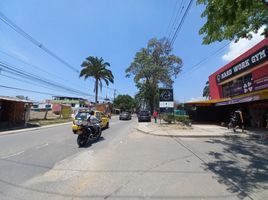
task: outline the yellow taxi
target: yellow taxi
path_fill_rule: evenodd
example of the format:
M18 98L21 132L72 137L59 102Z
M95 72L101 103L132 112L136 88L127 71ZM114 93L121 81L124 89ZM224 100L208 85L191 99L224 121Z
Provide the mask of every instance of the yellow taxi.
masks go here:
M87 117L92 111L87 109L82 109L78 111L74 118L73 125L72 124L72 129L74 133L78 133L79 132L81 127L76 124L75 121L80 120L82 121L87 119ZM93 111L94 112L94 116L101 121L100 125L102 129L104 128L108 128L109 126L109 120L108 116L106 116L103 112L99 111Z
M101 128L108 128L109 126L109 117L104 114L103 112L99 111L94 111L94 116L100 120L101 122Z

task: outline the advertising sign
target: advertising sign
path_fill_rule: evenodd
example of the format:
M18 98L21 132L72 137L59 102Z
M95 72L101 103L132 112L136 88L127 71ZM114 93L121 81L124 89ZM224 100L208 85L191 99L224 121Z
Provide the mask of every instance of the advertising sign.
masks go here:
M219 83L238 74L255 66L268 60L268 47L266 46L264 46L264 47L260 49L244 59L234 65L228 69L217 75L216 78L217 83Z
M267 89L268 87L268 76L266 76L259 79L255 80L254 81L254 90L256 91L264 89Z
M173 89L166 89L163 88L159 89L159 101L160 113L166 112L167 113L173 113L174 111L174 102L173 93Z

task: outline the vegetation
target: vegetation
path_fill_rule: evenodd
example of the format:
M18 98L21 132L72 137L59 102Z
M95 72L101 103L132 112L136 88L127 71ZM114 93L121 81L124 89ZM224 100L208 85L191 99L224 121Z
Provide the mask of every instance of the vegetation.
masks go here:
M158 40L154 38L148 41L147 47L142 49L136 53L134 60L126 70L126 76L129 77L133 74L136 86L139 90L138 94L134 97L142 104L150 108L151 112L158 106L158 90L160 83L162 87L171 88L173 83L172 77L175 77L180 73L182 65L182 60L178 57L172 54L172 48L170 42L165 38Z
M106 84L108 86L110 81L112 84L114 81L114 77L111 70L107 69L110 65L108 62L104 62L103 58L93 57L94 56L90 56L86 58L86 59L81 65L83 69L81 71L79 77L83 77L86 79L90 77L93 77L95 80L94 93L95 91L95 102L98 103L98 90L100 85L100 90L102 90L102 79Z
M221 41L226 39L231 40L235 39L237 41L241 38L252 38L252 32L256 32L262 27L264 27L262 34L266 37L268 36L268 2L265 0L231 0L233 1L225 0L197 0L198 4L204 4L206 7L204 11L201 16L207 18L207 21L204 25L200 30L199 34L204 34L203 41L204 44L209 44L216 41Z
M161 118L166 122L170 124L171 124L171 123L176 121L177 122L182 123L186 125L190 125L190 119L188 115L175 115L172 113L164 113L166 114L161 114Z
M133 98L129 95L119 95L115 98L114 102L114 106L122 111L131 111L135 106L135 102L134 98Z
M209 81L207 81L205 86L203 90L203 97L205 97L207 99L211 98L210 97L210 92L209 85Z

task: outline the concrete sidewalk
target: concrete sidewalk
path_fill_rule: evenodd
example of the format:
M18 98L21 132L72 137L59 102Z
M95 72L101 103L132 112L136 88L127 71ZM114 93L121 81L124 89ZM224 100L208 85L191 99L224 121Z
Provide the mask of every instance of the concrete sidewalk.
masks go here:
M26 128L18 129L14 130L0 131L0 136L5 135L15 134L25 132L33 131L37 130L50 128L64 125L73 123L71 122L65 122L63 123L59 123L50 125L46 125L38 127Z
M192 125L192 127L183 126L178 124L170 124L162 123L163 124L158 123L156 124L152 122L150 123L138 123L137 130L144 133L157 136L178 137L227 137L248 138L258 138L267 137L267 133L265 132L248 131L248 130L243 133L242 132L239 128L235 134L232 129L228 129L225 127L214 125L200 124Z

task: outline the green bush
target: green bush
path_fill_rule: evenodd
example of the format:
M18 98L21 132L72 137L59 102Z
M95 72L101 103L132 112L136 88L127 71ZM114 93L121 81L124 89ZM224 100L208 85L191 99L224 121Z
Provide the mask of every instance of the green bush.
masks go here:
M166 114L162 114L161 116L164 121L169 123L170 125L173 120L174 122L174 114L172 113L164 113Z
M188 115L177 115L176 114L175 119L177 122L181 122L188 125L190 123L190 119Z

